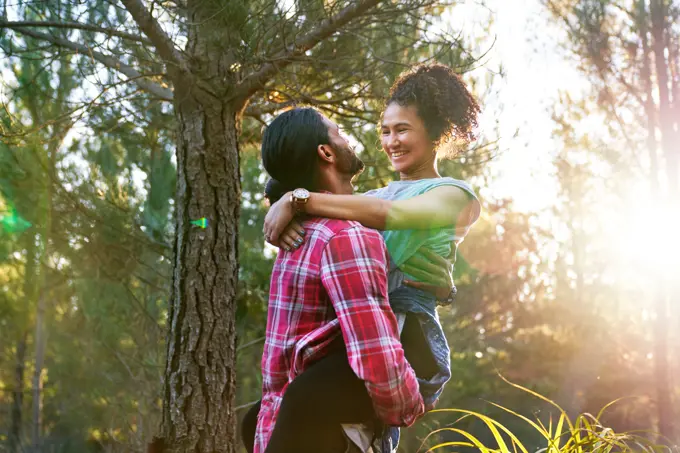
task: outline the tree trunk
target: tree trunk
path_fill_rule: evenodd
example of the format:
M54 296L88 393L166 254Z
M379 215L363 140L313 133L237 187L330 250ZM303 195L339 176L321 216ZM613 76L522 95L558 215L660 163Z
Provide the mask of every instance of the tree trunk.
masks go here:
M24 374L27 344L27 333L25 330L17 344L15 372L15 380L14 385L10 427L8 443L8 449L9 453L16 453L21 451L21 435L23 408Z
M647 120L647 133L646 142L650 163L649 182L650 180L651 195L658 200L661 195L659 180L659 159L657 147L656 130L657 112L653 94L653 86L651 76L651 67L650 58L651 52L648 35L649 31L648 18L648 14L646 8L646 0L640 0L638 8L640 34L642 45L642 57L641 78L644 88L645 102L644 107Z
M16 453L22 450L22 425L24 416L23 411L23 402L25 383L25 367L27 351L28 325L28 312L25 316L20 325L25 326L17 344L14 387L11 414L8 448L10 453ZM25 236L26 262L24 275L23 294L25 307L32 307L34 302L35 290L35 284L37 276L37 266L36 255L37 251L35 234L27 232Z
M34 372L32 382L32 419L31 438L32 452L40 452L41 425L42 403L42 372L44 364L44 356L46 339L45 338L44 320L45 308L45 300L47 296L43 290L40 295L36 315L35 338L35 357Z
M37 303L35 326L35 360L32 384L32 417L31 438L32 452L41 452L42 419L43 397L42 389L43 385L43 370L45 358L45 352L47 341L47 331L45 325L46 317L47 301L51 294L51 287L50 270L48 264L51 254L52 246L51 242L52 234L53 198L53 183L56 179L56 171L57 153L63 139L68 129L61 129L52 136L48 144L43 165L47 172L46 178L48 182L46 186L46 216L42 235L43 245L43 252L39 260L42 264L40 268L41 286Z
M665 443L667 439L672 439L673 434L672 417L672 396L670 391L669 378L668 341L668 304L666 286L665 284L660 284L655 292L656 318L654 329L654 353L655 375L656 399L658 418L658 431L665 439L662 441Z
M668 338L669 334L668 321L668 282L662 274L655 285L656 292L654 296L656 316L654 331L654 353L656 400L658 416L658 432L666 439L673 439L672 402L669 379L670 372L669 363ZM656 73L657 89L659 97L659 123L661 131L661 144L666 156L669 148L672 132L671 127L668 79L668 69L665 59L665 15L663 2L659 0L651 0L650 7L652 46ZM659 174L654 172L651 176L652 190L658 199L662 199L660 186L658 180ZM656 141L648 137L648 146L654 143L653 147L650 151L653 167L656 160ZM650 82L647 103L653 103ZM648 135L654 136L655 128L648 131ZM653 126L650 116L648 129ZM670 162L666 159L667 170Z
M175 252L169 313L161 444L164 452L221 453L234 453L237 449L234 405L236 389L236 335L235 322L238 269L238 226L241 204L238 136L240 109L229 102L229 91L238 79L230 69L234 59L229 50L235 38L230 37L231 27L218 26L211 19L215 16L211 4L198 0L189 0L187 4L188 14L195 26L189 27L185 51L189 58L189 68L181 69L169 64L169 72L174 88L174 107L178 125L176 159L177 163ZM190 224L191 219L207 218L208 226L204 229Z
M162 430L164 450L170 452L235 452L235 415L232 409L235 396L236 333L234 323L238 265L237 246L238 220L240 208L240 180L237 133L237 112L225 103L194 88L187 90L177 89L175 109L178 121L176 228L175 253L172 292L170 303ZM208 227L204 229L190 225L189 220L202 217L208 218Z
M661 139L665 163L669 196L672 197L678 193L678 158L673 141L675 134L673 128L669 81L669 67L666 57L666 53L670 53L670 49L666 46L669 23L668 24L666 7L663 0L651 0L651 11L653 44L655 59L654 58L658 87Z

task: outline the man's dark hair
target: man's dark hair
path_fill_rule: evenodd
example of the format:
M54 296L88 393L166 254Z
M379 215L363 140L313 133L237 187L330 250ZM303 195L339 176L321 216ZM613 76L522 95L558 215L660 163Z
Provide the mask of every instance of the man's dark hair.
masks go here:
M294 108L283 113L276 117L265 130L262 141L261 151L264 168L272 178L267 184L265 194L272 204L288 191L301 187L314 191L315 187L318 164L317 155L317 149L319 145L330 143L327 125L323 121L321 114L313 108Z

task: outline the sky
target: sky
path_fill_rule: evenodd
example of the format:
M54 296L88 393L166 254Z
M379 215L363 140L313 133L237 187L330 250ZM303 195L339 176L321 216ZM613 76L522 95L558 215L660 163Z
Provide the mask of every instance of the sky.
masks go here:
M489 186L481 189L482 195L494 198L514 198L516 208L525 211L541 210L554 202L556 189L551 162L559 148L559 142L552 139L553 123L549 114L561 90L576 92L587 89L587 83L570 62L568 54L558 44L562 32L549 18L539 0L487 0L483 6L478 1L466 1L453 9L445 19L454 30L463 30L464 36L480 36L481 25L492 19L491 36L482 37L488 42L482 49L492 46L483 66L472 71L469 76L484 80L490 71L496 72L501 64L504 70L504 77L496 77L489 95L484 98L480 123L480 132L494 138L498 126L500 155L489 164L487 170L491 176Z

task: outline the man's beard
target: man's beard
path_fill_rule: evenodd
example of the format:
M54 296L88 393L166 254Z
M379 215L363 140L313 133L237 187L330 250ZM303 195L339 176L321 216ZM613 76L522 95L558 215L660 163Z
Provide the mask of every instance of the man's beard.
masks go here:
M339 163L339 169L342 173L347 175L353 179L364 171L366 165L358 157L349 146L345 146L338 150L341 157Z

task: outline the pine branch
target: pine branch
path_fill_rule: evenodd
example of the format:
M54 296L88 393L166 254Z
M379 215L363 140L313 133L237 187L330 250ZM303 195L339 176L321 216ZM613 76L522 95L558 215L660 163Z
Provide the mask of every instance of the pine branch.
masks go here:
M173 91L158 84L145 79L143 75L133 67L126 65L114 58L93 50L84 45L32 30L21 28L16 30L22 34L40 40L49 42L57 46L75 51L90 56L104 65L121 73L130 79L143 90L163 100L172 101L173 97Z
M108 36L114 36L148 45L152 44L149 40L143 37L120 31L113 29L109 29L87 24L75 22L60 22L38 21L6 21L0 20L0 29L5 28L14 29L29 28L55 28L81 30L104 34Z
M276 55L258 71L245 78L238 84L236 97L244 102L251 97L254 93L263 88L265 83L278 71L292 63L294 59L303 55L309 50L354 19L360 16L378 4L381 0L361 0L353 3L335 15L320 22L317 28L302 36L292 45L283 50Z
M153 44L161 58L168 63L172 64L179 68L186 74L190 73L185 59L179 50L175 47L173 42L169 36L164 32L160 25L145 6L141 0L121 0L121 1L141 30L149 39Z
M361 94L352 93L345 96L328 99L329 98L319 98L302 93L294 94L287 93L281 88L276 89L280 95L285 95L289 100L281 102L270 102L263 105L250 104L243 112L245 116L257 118L265 114L272 114L278 111L300 104L324 107L329 106L337 106L350 112L358 114L375 113L364 109L360 109L344 103L355 98ZM363 99L370 99L371 95L362 95ZM329 91L325 87L324 91Z

